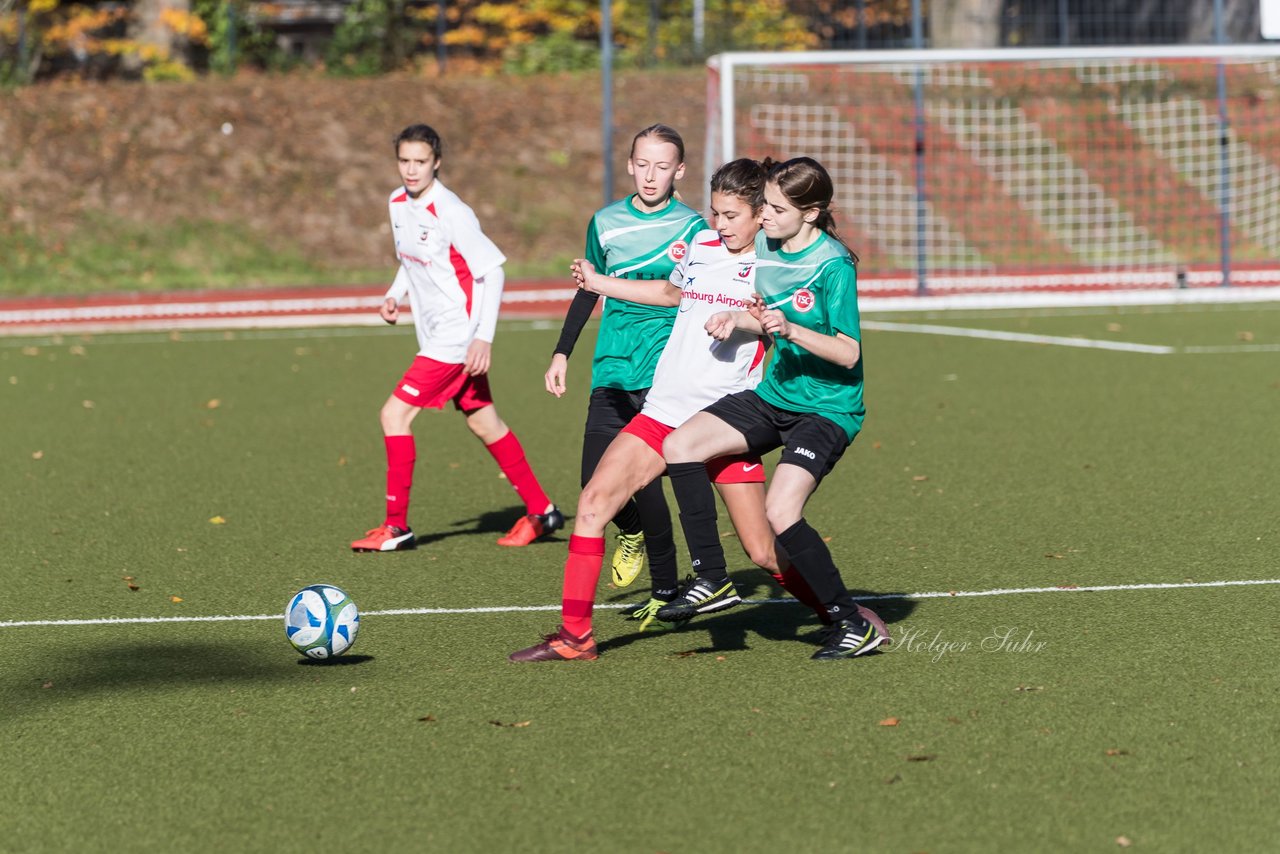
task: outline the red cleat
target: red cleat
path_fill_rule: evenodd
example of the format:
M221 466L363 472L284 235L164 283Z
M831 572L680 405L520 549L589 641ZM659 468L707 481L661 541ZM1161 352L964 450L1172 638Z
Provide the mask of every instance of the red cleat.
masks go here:
M561 627L557 633L546 636L542 642L531 647L509 654L509 661L516 662L593 660L598 658L597 647L591 632L584 638L576 638Z
M416 540L411 530L388 525L366 531L366 536L351 543L352 550L358 552L383 552L409 550L416 547Z
M496 542L502 546L519 547L528 545L541 537L546 536L563 527L565 522L563 514L553 504L546 514L529 514L518 519L510 531Z

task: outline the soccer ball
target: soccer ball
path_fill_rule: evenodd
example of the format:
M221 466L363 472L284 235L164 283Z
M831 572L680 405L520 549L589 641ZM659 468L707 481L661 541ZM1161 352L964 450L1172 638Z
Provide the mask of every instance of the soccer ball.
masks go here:
M285 612L285 634L296 650L313 659L323 660L340 655L349 649L355 640L359 626L359 613L356 605L344 591L332 585L319 584L306 587L292 597Z

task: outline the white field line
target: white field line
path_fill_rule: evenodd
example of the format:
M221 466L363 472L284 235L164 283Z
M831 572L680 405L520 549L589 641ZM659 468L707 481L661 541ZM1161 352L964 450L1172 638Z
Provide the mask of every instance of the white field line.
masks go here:
M1024 343L1165 355L1177 353L1177 348L1161 345L1151 345L1101 340L978 329L929 324L912 324L876 321L862 321L862 328L871 330L928 334Z
M1218 588L1269 585L1280 585L1279 579L1226 580L1203 582L1184 582L1008 588L968 591L945 591L885 594L857 597L858 601L950 599L1045 593L1073 593ZM282 614L106 618L7 621L0 622L0 628L182 623L238 622L283 620ZM558 611L561 605L551 605L454 608L417 608L363 611L361 617L380 616L467 615L478 614ZM743 601L750 605L799 604L796 599L788 598ZM620 604L596 604L597 609L622 609L632 607L634 603Z

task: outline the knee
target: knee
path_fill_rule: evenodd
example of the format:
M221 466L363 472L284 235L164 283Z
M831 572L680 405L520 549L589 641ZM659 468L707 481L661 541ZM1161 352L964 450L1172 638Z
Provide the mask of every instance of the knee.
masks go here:
M469 430L486 445L492 444L502 438L509 430L506 424L500 419L492 405L466 415L466 422Z
M766 503L766 517L774 534L780 534L788 529L800 520L800 515L792 507Z
M745 550L749 559L757 566L773 574L778 572L779 567L775 549L773 548L772 541L767 545L759 544L753 544L745 545Z
M585 536L598 536L603 535L605 525L612 516L607 506L607 496L589 482L579 496L575 518L575 533Z
M410 425L411 419L405 418L404 406L397 406L396 398L390 398L382 408L379 415L380 425L385 435L400 435L406 433Z
M663 441L663 456L667 461L672 463L695 462L700 461L691 442L678 430L671 433Z

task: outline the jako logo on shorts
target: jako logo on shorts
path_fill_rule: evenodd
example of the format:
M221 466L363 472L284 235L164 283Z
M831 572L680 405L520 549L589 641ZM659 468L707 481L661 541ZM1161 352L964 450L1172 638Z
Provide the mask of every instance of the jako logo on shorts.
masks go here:
M796 447L793 452L806 457L812 460L816 460L816 453L803 447Z
M814 306L814 296L812 292L806 288L802 288L794 293L791 301L794 308L801 313L807 312Z

